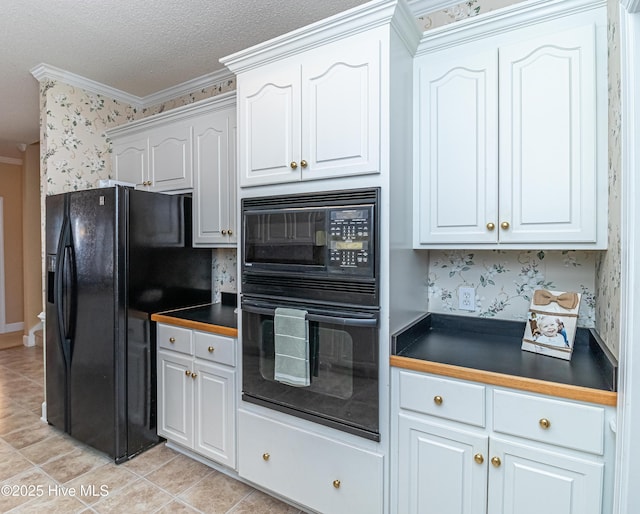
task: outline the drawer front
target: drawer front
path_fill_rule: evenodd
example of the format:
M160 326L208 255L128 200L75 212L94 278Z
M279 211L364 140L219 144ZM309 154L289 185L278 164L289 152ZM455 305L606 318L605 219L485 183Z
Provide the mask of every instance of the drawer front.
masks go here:
M194 338L195 356L202 359L230 366L235 366L236 339L199 331L194 331Z
M485 387L481 385L465 383L449 379L425 375L408 371L401 371L399 380L400 388L400 408L406 409L421 413L478 426L485 427Z
M368 514L383 513L383 455L364 450L251 413L240 410L239 415L239 434L238 439L239 457L238 468L240 476L293 501L317 511L335 514L363 512Z
M495 389L493 397L493 427L494 431L526 438L550 444L592 453L602 455L604 451L604 408L533 396Z
M158 347L167 349L191 355L193 354L192 337L192 330L163 324L158 324L157 335Z

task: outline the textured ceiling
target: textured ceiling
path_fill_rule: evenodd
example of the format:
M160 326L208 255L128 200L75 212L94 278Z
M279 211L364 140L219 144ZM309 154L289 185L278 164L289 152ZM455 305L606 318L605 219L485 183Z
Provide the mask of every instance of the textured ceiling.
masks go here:
M143 97L221 69L219 58L358 5L363 4L364 0L168 0L95 0L80 2L72 0L2 0L2 14L0 18L0 157L21 157L15 144L36 142L39 138L38 83L29 71L41 62L134 95Z

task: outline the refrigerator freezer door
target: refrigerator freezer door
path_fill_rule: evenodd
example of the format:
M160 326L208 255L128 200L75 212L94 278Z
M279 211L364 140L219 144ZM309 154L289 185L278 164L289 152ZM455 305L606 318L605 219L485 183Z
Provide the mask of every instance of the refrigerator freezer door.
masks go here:
M59 254L58 247L65 218L65 197L60 195L46 197L46 260L47 266L46 277L46 360L47 364L46 381L46 391L47 419L50 424L62 430L67 430L68 426L67 411L66 406L68 401L67 394L67 365L63 350L59 322L61 305L56 301L56 285L59 281L57 275Z

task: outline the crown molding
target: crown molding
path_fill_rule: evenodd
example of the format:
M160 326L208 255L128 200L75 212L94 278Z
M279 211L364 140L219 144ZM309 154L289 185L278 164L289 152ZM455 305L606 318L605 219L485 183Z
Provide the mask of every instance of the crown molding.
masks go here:
M0 156L0 163L6 164L17 165L21 166L23 163L22 159L11 158L7 157Z
M303 51L377 27L382 26L389 23L393 17L396 6L400 0L374 0L353 8L251 47L221 58L219 61L235 73L243 72L265 63L272 62Z
M42 63L29 70L31 73L39 82L45 79L53 80L57 80L69 85L80 88L93 93L109 97L128 104L140 109L144 107L142 98L92 80L62 69Z
M640 12L640 0L620 0L620 3L621 7L629 13L636 13Z
M170 101L183 96L200 91L224 81L234 79L235 75L225 68L217 71L201 76L174 86L146 96L142 98L143 107L150 107L165 102Z
M78 87L90 92L111 98L128 104L139 109L151 107L209 87L217 84L222 81L231 79L235 76L226 69L204 75L177 85L143 97L136 96L81 76L53 66L42 63L29 70L38 82L46 79L59 81L71 86Z

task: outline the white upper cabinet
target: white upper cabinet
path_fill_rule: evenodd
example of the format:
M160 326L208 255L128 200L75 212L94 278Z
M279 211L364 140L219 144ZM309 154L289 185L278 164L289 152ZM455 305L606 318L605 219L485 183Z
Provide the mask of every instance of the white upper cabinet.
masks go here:
M482 34L478 28L466 38L459 30L456 37L468 42L461 44L448 40L440 44L434 35L415 62L416 129L414 136L415 174L414 202L415 206L414 247L450 248L474 247L529 248L606 248L607 200L607 123L605 6L539 24L530 12L518 29L487 24L482 30L494 30L497 35Z
M193 120L193 156L194 178L193 207L193 245L218 247L227 246L235 246L237 242L236 231L236 113L234 97L230 97L215 110L211 110Z
M257 68L238 75L239 149L240 186L248 186L378 172L380 161L380 66L381 40L376 30L348 37Z

